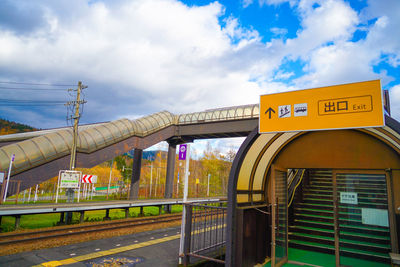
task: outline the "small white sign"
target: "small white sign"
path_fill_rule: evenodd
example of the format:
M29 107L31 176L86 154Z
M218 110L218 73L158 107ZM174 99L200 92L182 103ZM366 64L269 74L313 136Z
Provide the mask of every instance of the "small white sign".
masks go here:
M61 173L60 186L60 188L79 188L79 185L81 173L76 171L67 171L69 172L65 172Z
M358 197L357 193L353 192L340 192L340 203L348 204L352 204L357 205L358 203Z
M282 105L284 106L279 106L278 109L278 117L281 118L286 118L291 117L291 105Z
M307 116L308 114L308 108L307 103L302 103L300 104L294 104L294 117Z
M363 208L361 209L362 217L362 222L363 224L374 225L380 226L387 227L389 226L388 217L388 210L380 209L367 208Z
M5 173L4 172L0 172L0 183L3 183L5 175Z

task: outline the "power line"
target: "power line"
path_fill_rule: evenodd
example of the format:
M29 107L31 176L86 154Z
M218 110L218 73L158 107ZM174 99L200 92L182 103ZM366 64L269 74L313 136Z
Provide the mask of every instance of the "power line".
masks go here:
M25 107L32 106L61 106L65 104L61 103L23 103L25 104L19 103L0 103L0 107L3 106L27 106Z
M0 99L0 106L51 106L64 105L65 102L64 101L54 100L47 100L49 101L43 100L25 100L5 99Z
M26 85L47 86L64 86L68 87L71 86L75 86L77 85L69 84L54 84L38 83L28 83L20 82L4 81L0 81L0 83L5 84L15 84Z
M18 99L1 99L0 97L0 102L14 102L19 103L17 102L24 103L34 102L41 103L65 103L65 101L61 100L36 100L28 99L24 100Z
M69 89L63 89L47 88L19 88L5 87L1 87L0 85L0 90L24 90L41 91L64 91L64 92L68 90Z

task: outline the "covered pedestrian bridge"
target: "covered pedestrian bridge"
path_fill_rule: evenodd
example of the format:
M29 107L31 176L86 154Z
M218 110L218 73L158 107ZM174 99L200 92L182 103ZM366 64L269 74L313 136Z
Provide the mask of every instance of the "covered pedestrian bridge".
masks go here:
M142 151L162 141L167 141L169 145L165 197L172 198L173 177L175 164L176 144L191 142L196 139L201 139L235 137L245 137L258 125L259 105L255 104L216 109L178 115L165 111L157 113L134 120L124 119L108 122L79 126L79 135L77 149L76 167L89 168L99 164L134 149L134 156L130 198L137 198L139 183ZM0 171L7 173L10 163L11 155L15 153L15 160L12 165L11 180L21 180L21 190L31 187L58 175L60 170L65 170L69 168L70 155L73 137L72 127L62 128L0 136Z

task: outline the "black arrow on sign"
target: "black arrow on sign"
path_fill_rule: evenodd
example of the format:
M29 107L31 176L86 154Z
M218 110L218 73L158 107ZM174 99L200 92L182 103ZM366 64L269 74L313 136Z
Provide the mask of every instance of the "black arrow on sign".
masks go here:
M269 119L271 119L271 117L272 113L276 113L275 112L270 106L265 113L265 114L269 113Z

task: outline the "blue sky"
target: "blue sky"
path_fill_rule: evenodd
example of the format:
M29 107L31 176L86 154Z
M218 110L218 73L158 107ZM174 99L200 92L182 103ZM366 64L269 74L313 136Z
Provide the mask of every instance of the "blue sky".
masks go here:
M13 90L9 88L25 87L31 89L43 87L65 89L80 81L89 86L85 91L86 106L80 123L89 123L113 120L125 117L132 119L164 110L177 114L193 112L213 108L258 103L260 94L264 94L377 79L381 79L382 88L390 91L393 116L400 120L400 1L396 0L323 0L243 0L239 1L173 0L117 0L113 1L65 0L52 1L46 0L1 0L0 5L0 83L0 87L8 87L0 90L0 117L42 128L66 126L67 110L62 104L41 106L12 105L16 100L39 101L67 101L72 98L64 91ZM14 84L15 82L44 84L43 86ZM241 142L231 141L220 146L228 146ZM69 86L53 87L47 84L60 84Z

